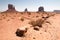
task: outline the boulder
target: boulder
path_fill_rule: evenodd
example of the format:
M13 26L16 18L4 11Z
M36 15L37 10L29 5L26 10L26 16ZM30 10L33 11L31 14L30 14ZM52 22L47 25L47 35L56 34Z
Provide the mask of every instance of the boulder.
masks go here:
M16 36L23 37L24 37L26 32L27 32L27 28L18 28L16 32Z

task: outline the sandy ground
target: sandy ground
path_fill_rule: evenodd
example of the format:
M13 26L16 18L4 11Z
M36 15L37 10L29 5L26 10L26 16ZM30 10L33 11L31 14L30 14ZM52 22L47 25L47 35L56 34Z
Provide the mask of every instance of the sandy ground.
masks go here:
M2 12L4 13L0 13L0 40L60 40L60 14L53 12L38 12L40 13L36 12L16 12L18 13L10 12L12 13L8 12L6 13ZM50 22L51 23L44 22L46 23L42 24L42 27L38 29L40 30L38 31L34 30L32 26L31 28L31 24L27 24L32 20L42 19L43 15L44 17L49 16L49 19L48 17L46 21ZM25 37L20 37L16 36L16 33L15 33L18 28L24 27L25 25L28 29L25 35ZM21 20L21 18L23 19L25 20Z

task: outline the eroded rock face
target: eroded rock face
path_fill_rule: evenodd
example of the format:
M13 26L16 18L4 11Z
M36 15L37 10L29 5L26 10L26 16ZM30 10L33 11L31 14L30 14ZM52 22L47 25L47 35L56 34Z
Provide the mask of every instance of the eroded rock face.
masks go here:
M8 10L6 11L16 11L14 6L12 4L8 4Z

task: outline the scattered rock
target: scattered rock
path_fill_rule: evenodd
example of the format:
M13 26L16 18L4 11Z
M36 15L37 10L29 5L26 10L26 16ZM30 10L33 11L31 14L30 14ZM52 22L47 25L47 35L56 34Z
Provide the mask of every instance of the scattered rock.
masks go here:
M39 31L39 27L37 25L36 27L35 25L34 30Z
M27 28L20 28L22 29L17 29L16 34L16 36L20 37L24 37L26 32L27 32Z
M32 38L35 39L35 37Z
M47 17L41 17L44 18L49 18Z
M38 15L35 17L40 17Z

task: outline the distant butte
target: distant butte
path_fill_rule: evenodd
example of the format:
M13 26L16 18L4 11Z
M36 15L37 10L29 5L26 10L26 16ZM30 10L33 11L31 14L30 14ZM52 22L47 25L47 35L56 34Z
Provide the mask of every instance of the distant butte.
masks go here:
M38 12L44 12L44 7L41 6L38 8Z
M8 9L4 12L17 12L14 5L10 4L8 4Z
M5 11L3 12L17 12L14 5L12 4L8 4L8 9ZM38 12L44 12L44 7L40 6L38 9ZM25 8L24 12L28 12L27 8Z

